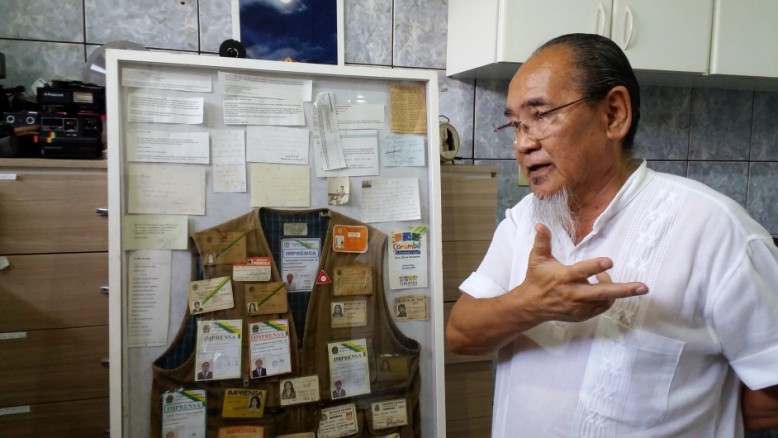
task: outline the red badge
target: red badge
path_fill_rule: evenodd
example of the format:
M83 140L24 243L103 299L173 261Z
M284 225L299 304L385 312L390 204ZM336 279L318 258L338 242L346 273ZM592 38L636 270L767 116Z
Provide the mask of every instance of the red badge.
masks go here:
M331 284L332 282L331 278L328 275L324 270L321 270L321 271L317 277L316 282L315 282L317 285L322 284Z

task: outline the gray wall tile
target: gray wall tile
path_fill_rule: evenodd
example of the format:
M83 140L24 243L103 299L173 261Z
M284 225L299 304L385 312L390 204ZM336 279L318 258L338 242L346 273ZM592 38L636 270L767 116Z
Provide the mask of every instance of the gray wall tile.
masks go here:
M750 159L756 161L778 161L778 93L772 93L754 92L753 120L751 140Z
M748 171L748 163L744 162L723 162L701 161L690 161L688 165L688 177L703 183L735 200L745 208L747 199Z
M778 186L778 163L774 162L755 162L750 164L750 170L748 184L748 199L747 208L750 214L773 235L778 235Z
M439 115L448 117L450 123L457 131L459 135L461 144L458 156L465 158L473 158L473 132L474 84L474 79L459 80L446 77L444 71L438 71L439 93ZM445 121L445 119L441 117L441 121Z
M710 89L694 89L692 95L690 138L690 149L689 160L748 160L750 143L750 136L752 115L753 93L749 91Z
M447 0L395 0L394 13L395 22L394 31L393 65L397 66L445 69L446 65L447 35L447 22L448 4Z
M59 0L55 2L48 0L3 0L0 4L0 38L14 38L68 42L84 42L83 19L83 5L82 0Z
M476 90L474 140L474 158L479 159L501 158L508 159L513 159L514 155L511 141L492 131L495 127L505 123L506 119L504 115L509 80L476 80Z
M685 177L687 176L687 161L647 161L647 167L656 171L661 172L672 174Z
M686 160L688 156L690 108L691 104L691 88L657 87L641 87L641 117L635 139L634 156L652 160Z
M377 65L392 65L392 22L393 0L344 0L344 43L345 49L344 59L346 63Z
M105 44L110 41L123 40L131 41L147 47L194 51L198 50L198 21L196 0L165 1L153 0L135 0L131 2L123 0L85 0L86 28L87 43Z
M232 38L232 29L233 25L231 11L231 1L220 0L216 1L199 1L199 14L200 50L207 52L218 53L221 43L226 40Z
M474 164L479 165L498 166L500 170L497 176L497 201L496 220L498 223L505 218L505 210L512 207L532 191L527 187L518 185L519 166L515 160L475 160Z
M83 68L85 61L84 44L43 42L33 41L13 41L0 39L0 52L4 53L6 61L7 78L0 82L6 88L22 85L30 92L30 85L39 78L46 80L60 79L73 80L81 80Z

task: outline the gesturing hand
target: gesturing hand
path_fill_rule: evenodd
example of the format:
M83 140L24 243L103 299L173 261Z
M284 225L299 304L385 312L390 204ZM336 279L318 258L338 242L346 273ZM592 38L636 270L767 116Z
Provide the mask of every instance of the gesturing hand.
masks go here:
M564 265L551 255L551 233L545 225L537 224L536 235L529 257L525 281L513 291L522 294L523 308L532 315L532 319L540 320L583 321L607 311L617 299L641 295L648 293L648 287L641 282L614 283L606 271L613 266L613 261L604 257L584 260L571 265ZM592 284L587 280L592 276L596 276L598 283Z

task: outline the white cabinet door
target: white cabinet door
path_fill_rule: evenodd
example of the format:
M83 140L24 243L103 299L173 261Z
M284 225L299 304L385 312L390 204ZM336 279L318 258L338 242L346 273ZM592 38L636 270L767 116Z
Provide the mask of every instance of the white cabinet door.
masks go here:
M711 60L711 74L718 74L767 77L778 77L778 3L774 0L716 0L714 19Z
M607 36L610 34L611 0L505 0L500 2L499 22L497 48L497 62L524 62L538 46L559 35L570 33L596 33Z
M711 27L713 11L713 0L614 0L613 9L611 38L624 49L634 69L705 73L708 69Z

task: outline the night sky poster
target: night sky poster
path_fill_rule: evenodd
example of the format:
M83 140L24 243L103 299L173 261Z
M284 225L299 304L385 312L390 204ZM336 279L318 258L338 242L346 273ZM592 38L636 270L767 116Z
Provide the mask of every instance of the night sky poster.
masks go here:
M247 58L271 60L291 60L299 62L338 65L338 21L337 0L239 0L240 26L240 40L246 49Z

